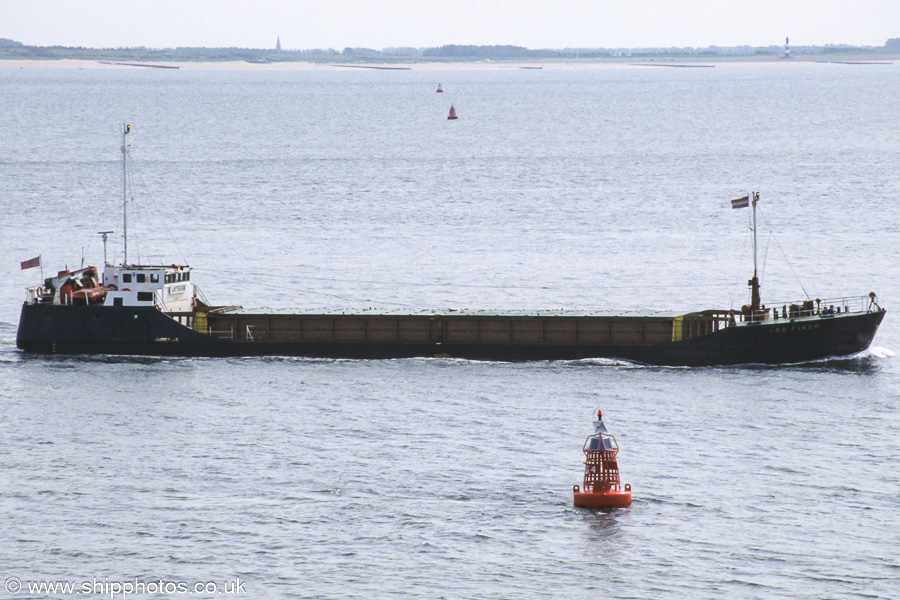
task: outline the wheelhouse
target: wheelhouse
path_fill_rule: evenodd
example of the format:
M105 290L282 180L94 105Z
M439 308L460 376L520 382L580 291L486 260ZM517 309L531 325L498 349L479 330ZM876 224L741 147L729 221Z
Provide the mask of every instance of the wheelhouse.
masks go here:
M103 285L108 290L104 302L104 306L155 306L164 312L188 312L193 309L194 287L191 281L191 269L187 266L172 265L168 266L150 265L106 265L103 274Z

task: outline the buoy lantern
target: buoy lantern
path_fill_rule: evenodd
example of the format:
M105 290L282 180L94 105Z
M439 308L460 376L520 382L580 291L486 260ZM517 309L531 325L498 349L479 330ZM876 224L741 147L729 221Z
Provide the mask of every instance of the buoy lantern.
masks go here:
M609 434L602 419L602 410L597 410L597 421L593 422L595 433L587 437L583 447L585 458L584 480L581 488L577 483L573 486L574 506L584 508L623 508L631 505L631 484L621 485L617 461L618 445L613 435Z
M451 103L450 112L449 110L448 120L454 120L458 118L456 111L453 105Z

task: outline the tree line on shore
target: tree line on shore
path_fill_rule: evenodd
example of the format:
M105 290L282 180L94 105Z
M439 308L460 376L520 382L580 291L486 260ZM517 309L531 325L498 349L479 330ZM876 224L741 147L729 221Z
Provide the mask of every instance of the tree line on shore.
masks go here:
M507 60L524 59L556 59L646 57L717 57L778 56L784 54L784 46L737 46L729 47L711 46L704 48L680 47L656 48L589 48L533 49L511 45L447 45L431 48L385 48L380 50L365 48L286 50L242 48L211 48L189 47L156 49L144 47L120 48L97 48L54 46L29 46L13 40L0 38L0 59L70 59L114 61L124 60L133 61L211 62L243 60L251 62L312 62L381 61L385 62ZM900 53L900 38L891 38L882 46L856 46L839 44L820 46L792 46L790 50L793 56L824 54L871 54Z

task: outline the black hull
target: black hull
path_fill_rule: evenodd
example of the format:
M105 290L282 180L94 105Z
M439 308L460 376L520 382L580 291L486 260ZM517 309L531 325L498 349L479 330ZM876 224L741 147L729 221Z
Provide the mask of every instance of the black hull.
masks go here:
M857 353L869 346L884 316L883 310L778 320L739 325L681 341L646 344L567 343L522 343L371 341L232 341L193 331L152 307L66 306L25 303L22 310L17 338L18 347L27 352L49 354L95 354L206 357L251 356L296 356L330 358L377 359L420 357L449 357L500 361L573 360L591 358L614 358L656 365L683 366L703 366L754 363L777 364L802 362Z

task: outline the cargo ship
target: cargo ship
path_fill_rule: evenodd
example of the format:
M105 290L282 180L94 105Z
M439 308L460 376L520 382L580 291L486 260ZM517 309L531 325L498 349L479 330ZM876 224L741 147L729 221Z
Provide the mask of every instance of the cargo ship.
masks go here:
M460 310L424 311L257 310L234 306L208 304L195 286L189 265L133 264L128 262L126 210L123 184L123 263L107 263L104 237L104 265L102 271L94 267L60 272L26 291L17 334L17 347L26 352L46 354L92 354L208 357L276 355L331 358L378 359L421 357L446 357L503 361L565 360L609 358L654 365L701 366L754 363L781 364L852 355L869 347L885 314L874 294L830 300L809 299L768 309L761 303L756 268L756 205L760 196L756 192L732 202L733 208L753 207L754 275L749 281L751 301L739 310L712 309L689 312L576 311L570 310L507 312ZM131 129L124 125L122 136L123 180L127 178L125 137Z

